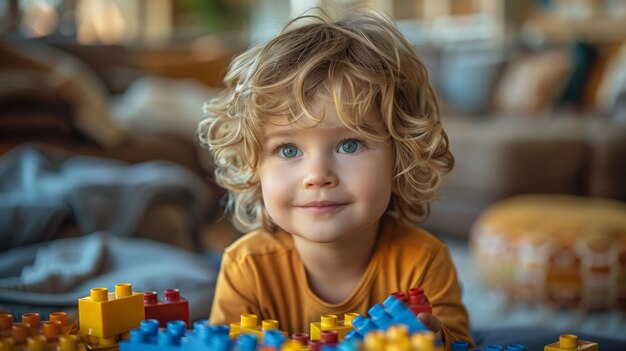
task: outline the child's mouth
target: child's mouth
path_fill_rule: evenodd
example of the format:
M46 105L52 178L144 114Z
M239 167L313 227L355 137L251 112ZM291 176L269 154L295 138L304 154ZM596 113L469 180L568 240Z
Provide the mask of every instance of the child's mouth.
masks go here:
M327 201L322 201L318 202L314 202L308 203L299 207L308 212L315 214L325 214L334 212L339 210L345 206L345 203L339 203Z

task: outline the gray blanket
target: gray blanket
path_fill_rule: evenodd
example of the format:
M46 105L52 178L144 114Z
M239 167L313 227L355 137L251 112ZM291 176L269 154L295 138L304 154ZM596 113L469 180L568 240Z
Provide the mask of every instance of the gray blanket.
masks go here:
M82 235L101 230L124 236L132 236L143 211L152 203L166 201L178 204L200 222L215 202L208 193L203 179L182 167L166 161L154 161L131 165L109 159L73 155L61 150L47 146L27 145L15 149L0 158L0 252L15 247L54 239L63 223L70 219L76 222Z
M148 206L162 202L174 205L200 224L211 210L215 202L203 179L184 168L166 161L154 161L131 165L108 159L74 155L56 148L42 145L26 145L15 149L0 158L0 306L15 308L22 306L32 307L76 306L78 298L88 296L92 287L106 287L113 290L116 283L131 282L135 291L178 289L190 302L192 318L207 318L218 265L202 255L159 242L134 237L138 223ZM58 239L60 228L68 221L75 222L81 237Z
M121 237L104 232L97 232L83 237L59 239L51 242L20 247L0 254L0 304L51 307L77 306L77 299L88 296L91 288L98 287L106 287L112 292L116 283L132 283L134 291L156 290L162 299L164 289L178 288L190 304L190 318L194 320L207 318L213 296L214 286L219 264L200 254L181 249L177 247L146 239Z

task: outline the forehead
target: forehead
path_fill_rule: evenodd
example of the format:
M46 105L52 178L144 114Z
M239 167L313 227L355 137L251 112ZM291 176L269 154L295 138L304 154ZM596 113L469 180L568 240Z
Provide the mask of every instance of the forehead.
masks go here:
M343 131L357 131L362 128L369 131L375 131L375 134L381 135L385 134L384 130L384 126L380 118L373 113L370 113L364 116L346 116L342 119L333 103L318 98L312 105L309 111L310 115L301 112L298 116L271 116L266 119L265 128L265 134L273 133L277 131L297 129L309 129L313 128L330 132Z

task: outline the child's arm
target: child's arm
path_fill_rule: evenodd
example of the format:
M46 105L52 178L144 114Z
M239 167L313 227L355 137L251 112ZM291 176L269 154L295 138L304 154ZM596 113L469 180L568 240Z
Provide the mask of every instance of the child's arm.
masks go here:
M461 301L461 290L457 279L456 270L448 250L446 246L442 246L435 254L434 259L424 277L424 280L421 285L424 289L433 308L433 316L437 318L440 323L441 331L441 336L447 348L455 340L466 340L473 346L473 341L469 334L469 321L467 312ZM435 319L430 327L437 328L437 322Z
M260 315L254 288L250 281L242 271L239 263L227 252L225 252L222 259L220 271L217 280L213 302L209 319L210 324L228 324L239 321L241 314L247 313Z

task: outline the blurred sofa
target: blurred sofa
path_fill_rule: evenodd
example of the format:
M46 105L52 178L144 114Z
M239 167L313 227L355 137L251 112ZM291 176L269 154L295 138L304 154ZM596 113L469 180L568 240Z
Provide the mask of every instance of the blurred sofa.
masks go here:
M440 200L432 205L430 219L424 224L436 233L467 237L472 223L482 211L495 201L516 195L534 193L594 196L626 201L626 123L618 123L605 118L570 116L560 116L556 118L491 117L487 119L477 119L446 116L443 122L451 141L451 148L456 160L455 167L445 183Z
M536 193L594 196L626 201L626 118L620 96L626 96L626 45L590 45L583 43L572 44L529 51L498 45L460 45L450 48L418 48L441 95L443 103L442 122L450 138L452 152L456 160L455 168L448 177L441 194L441 199L432 205L430 217L424 225L435 233L466 237L474 221L481 212L494 202L514 195Z

